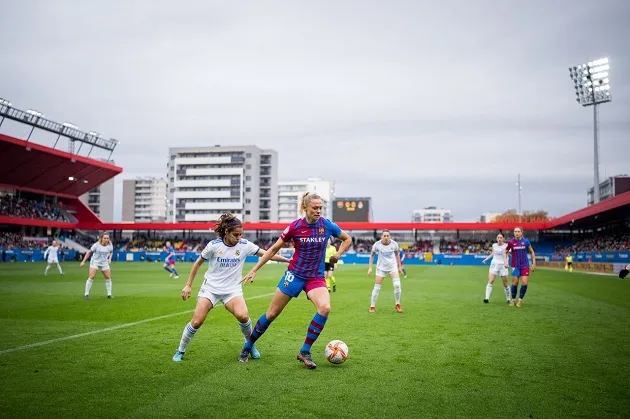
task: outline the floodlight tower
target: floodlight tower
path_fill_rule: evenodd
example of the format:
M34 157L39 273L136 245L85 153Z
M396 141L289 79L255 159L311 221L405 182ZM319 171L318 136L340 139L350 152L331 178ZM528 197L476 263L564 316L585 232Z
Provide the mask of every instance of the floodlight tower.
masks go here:
M598 203L600 199L599 182L599 155L598 132L598 105L612 100L608 75L608 71L610 68L608 58L602 58L597 60L569 68L570 76L574 82L576 93L576 101L583 106L593 106L594 134L594 179L593 202Z

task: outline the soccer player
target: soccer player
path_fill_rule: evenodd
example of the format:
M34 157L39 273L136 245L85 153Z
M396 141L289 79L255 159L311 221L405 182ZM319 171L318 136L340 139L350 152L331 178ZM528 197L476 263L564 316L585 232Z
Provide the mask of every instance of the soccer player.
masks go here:
M503 282L505 295L507 303L510 303L510 288L508 285L508 271L506 267L507 257L505 252L507 245L504 241L504 236L500 233L496 236L497 243L492 244L492 253L482 261L484 264L490 259L492 259L489 269L489 279L486 288L484 303L488 303L492 292L494 281L497 275L501 276Z
M65 275L64 274L58 260L58 252L60 247L55 239L53 240L51 245L45 250L43 257L47 259L47 265L45 269L45 277L48 271L52 265L57 265L58 270L61 275Z
M99 240L91 246L90 250L86 253L80 265L81 269L84 265L86 260L92 256L90 260L89 275L85 287L85 292L84 299L89 300L89 294L97 271L100 270L104 276L107 294L107 299L113 299L112 290L111 271L110 267L113 250L113 246L107 233L103 233L99 238Z
M619 274L619 278L623 279L627 277L630 272L630 264L624 268L620 270Z
M399 255L399 247L396 241L392 240L390 232L384 229L380 240L374 243L369 259L368 276L372 274L372 267L374 255L379 254L376 269L375 285L372 292L371 301L369 312L375 312L375 305L385 276L389 275L394 286L395 308L397 312L401 313L402 309L400 304L401 290L399 272L402 272L402 266Z
M309 325L304 343L296 358L310 369L316 368L316 363L312 360L311 347L322 331L327 321L330 310L330 295L327 291L326 283L324 277L325 255L328 239L332 236L340 238L342 242L337 252L327 260L334 265L353 242L351 237L330 220L322 217L322 201L319 195L307 192L301 197L301 212L305 213L305 217L293 221L283 232L277 242L268 249L258 262L242 280L253 282L257 271L289 241L293 242L295 250L287 270L281 279L267 312L260 317L245 344L238 358L239 362L247 362L251 348L292 299L304 291L315 307L317 311Z
M168 253L165 259L164 265L163 267L166 271L170 273L170 278L178 279L179 277L177 270L175 269L175 265L176 261L174 249L171 244L171 243L167 241L165 247L165 251Z
M199 291L196 307L191 321L184 328L179 347L171 360L181 363L188 345L204 322L210 310L221 301L227 310L231 312L238 321L240 329L245 339L251 334L251 321L243 294L241 281L243 265L247 256L252 255L262 256L264 252L260 247L242 238L243 228L241 221L232 214L226 213L220 217L214 231L218 234L219 238L209 242L197 260L193 265L186 284L182 290L181 296L184 301L191 296L191 287L200 267L207 260L209 264L208 269L204 276L204 281ZM250 353L251 357L255 359L260 358L260 354L256 348L252 346ZM271 259L275 261L289 263L288 259L278 255Z
M511 252L512 280L510 306L514 306L514 301L516 297L519 280L521 281L521 285L518 302L516 304L517 307L521 307L527 290L530 271L529 265L528 254L531 254L532 263L531 270L534 271L536 267L536 261L534 251L529 240L523 237L523 232L521 227L514 228L514 238L507 242L505 263L504 266L508 268L508 262L507 255Z
M571 274L573 271L572 264L573 260L572 255L570 255L570 254L566 256L565 261L565 271L568 270Z
M336 292L336 281L334 277L334 272L335 264L329 262L330 258L337 253L337 249L334 245L334 240L331 236L326 249L325 258L325 277L328 291Z
M406 257L406 254L404 250L402 249L400 249L399 254L400 264L404 278L408 278L407 277L406 269L404 267L404 261Z

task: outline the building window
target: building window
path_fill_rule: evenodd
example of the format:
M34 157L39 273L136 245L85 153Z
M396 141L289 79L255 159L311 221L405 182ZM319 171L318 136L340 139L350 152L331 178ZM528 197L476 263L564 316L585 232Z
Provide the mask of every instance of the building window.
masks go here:
M251 192L251 187L250 189L249 187L244 190L247 192Z
M246 167L246 169L251 169L251 164L247 164Z

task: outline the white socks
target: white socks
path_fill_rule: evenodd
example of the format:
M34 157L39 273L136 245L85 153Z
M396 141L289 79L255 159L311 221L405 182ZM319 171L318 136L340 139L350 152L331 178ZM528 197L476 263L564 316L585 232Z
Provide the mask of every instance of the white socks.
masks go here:
M401 292L401 282L399 278L394 278L396 279L393 279L394 292L395 300L396 304L400 304Z
M248 319L246 323L240 323L239 321L239 326L242 333L246 341L249 336L250 336L252 329L252 324L251 319L252 318Z
M106 278L105 283L108 297L112 295L112 283L111 278L107 279Z
M93 279L88 278L87 282L86 280L85 291L85 295L89 295L90 291L91 288L93 283Z
M45 274L46 276L49 269L50 269L50 265L47 265L45 269Z
M198 329L193 328L189 322L185 327L182 336L178 350L180 352L185 352L188 345L194 336Z
M57 267L60 274L64 274L63 273L62 269L59 263L57 263Z
M378 296L381 288L381 284L375 284L373 290L371 298L371 307L375 307Z
M492 292L493 286L493 284L488 283L486 286L485 299L488 300L489 300Z
M508 302L511 300L511 296L510 287L508 286L504 288L505 295Z

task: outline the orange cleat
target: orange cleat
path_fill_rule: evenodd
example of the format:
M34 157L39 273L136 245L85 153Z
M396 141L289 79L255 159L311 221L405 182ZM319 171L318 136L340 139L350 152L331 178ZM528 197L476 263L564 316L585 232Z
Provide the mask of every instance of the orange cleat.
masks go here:
M400 304L396 304L396 306L395 307L397 312L402 313L403 311Z
M369 312L371 313L375 312L375 307L371 306L373 307L370 307Z

